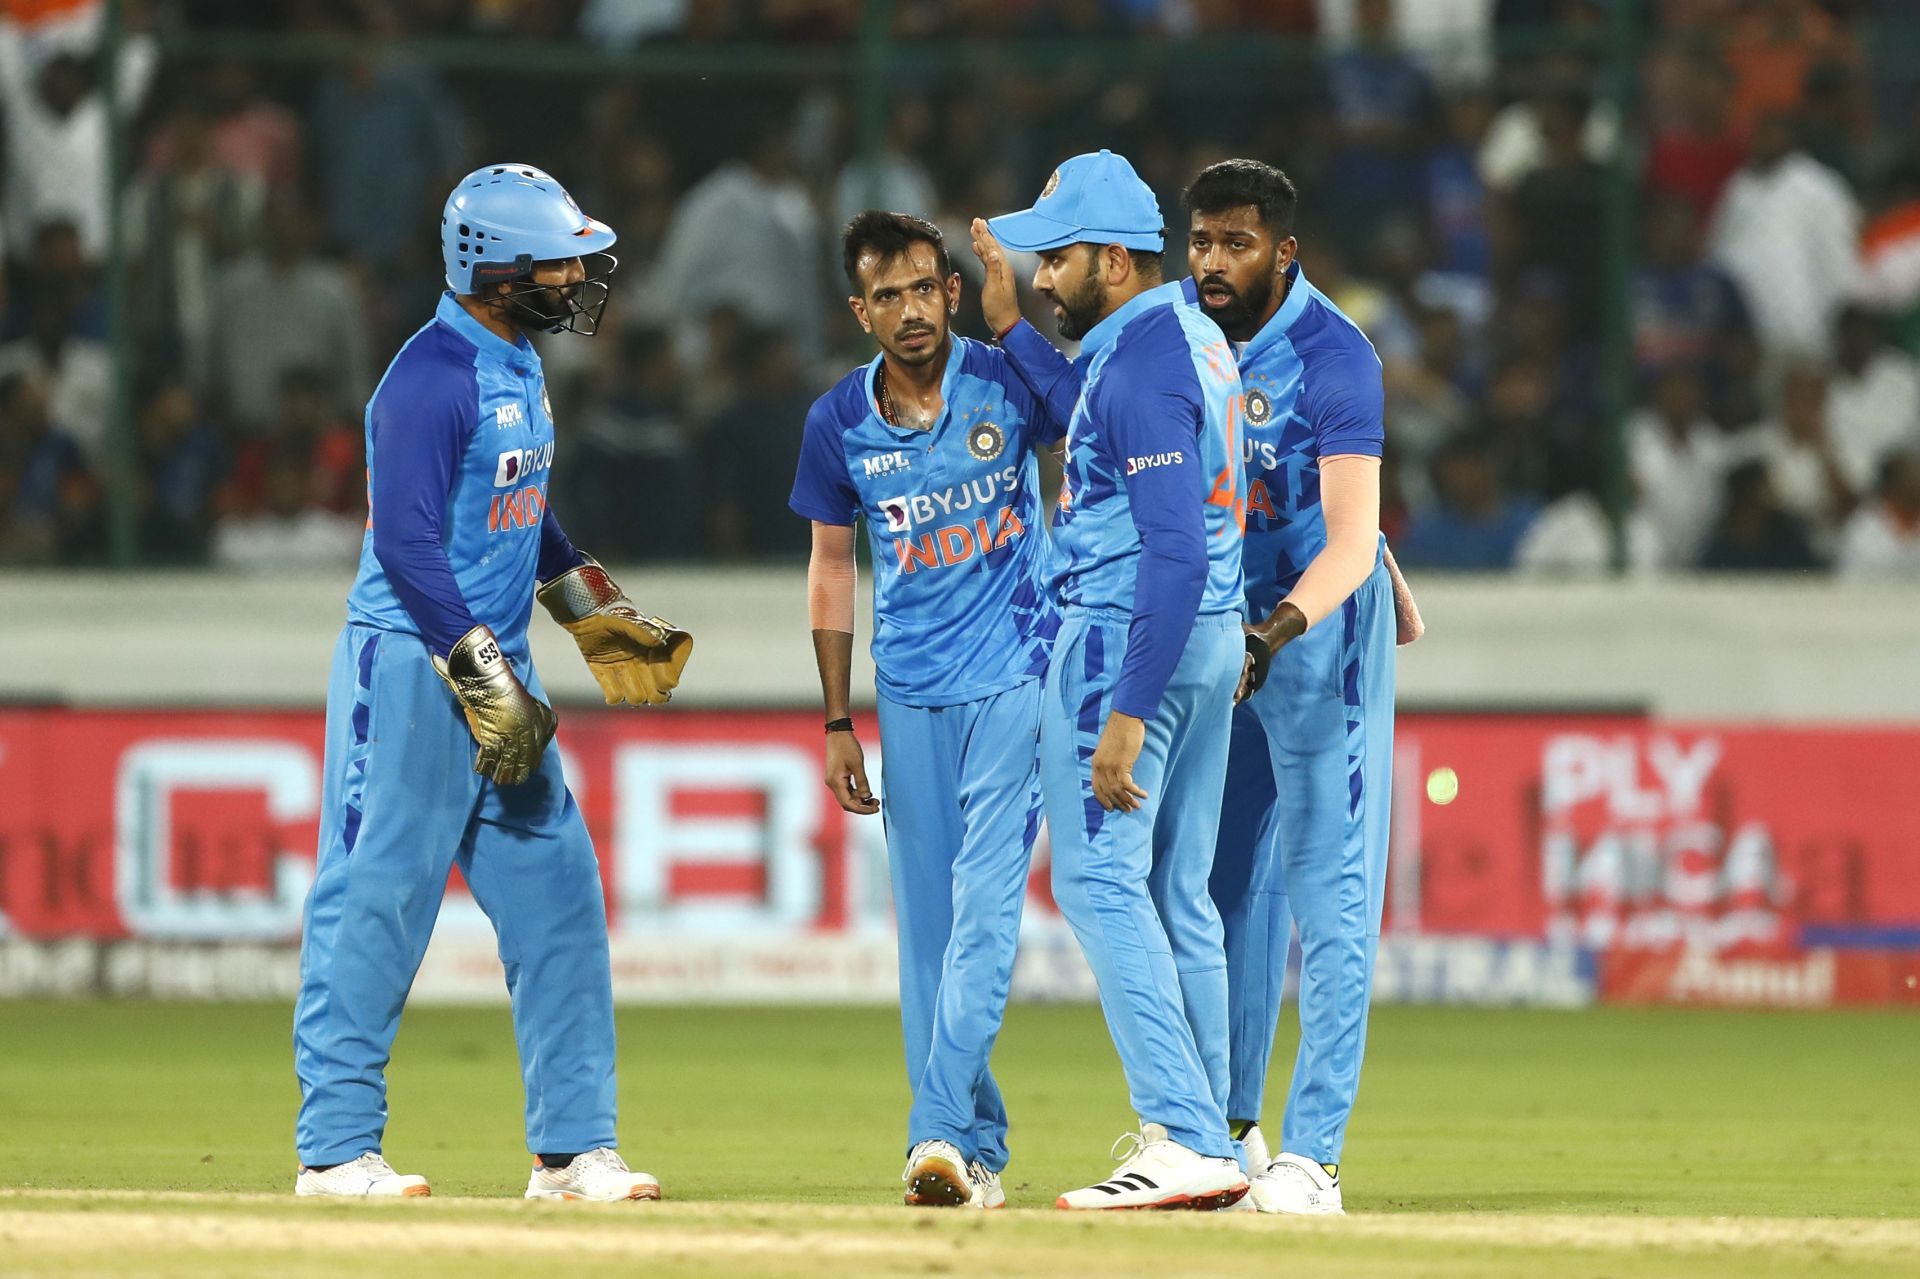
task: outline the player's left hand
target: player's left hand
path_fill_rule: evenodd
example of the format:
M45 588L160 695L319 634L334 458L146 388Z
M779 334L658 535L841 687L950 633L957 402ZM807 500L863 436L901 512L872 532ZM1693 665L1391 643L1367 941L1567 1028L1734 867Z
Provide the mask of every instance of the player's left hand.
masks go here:
M1236 704L1258 691L1263 685L1270 671L1272 661L1281 648L1305 632L1307 623L1304 613L1290 601L1282 600L1262 623L1245 625L1243 629L1247 638L1247 655L1240 684L1235 695Z
M1144 720L1115 711L1110 714L1091 761L1093 787L1096 798L1105 810L1128 812L1138 809L1149 795L1133 781L1132 770L1144 743Z
M610 579L603 567L589 556L582 565L540 586L537 596L554 618L572 634L608 704L660 704L669 701L693 648L693 636L660 618L643 615Z

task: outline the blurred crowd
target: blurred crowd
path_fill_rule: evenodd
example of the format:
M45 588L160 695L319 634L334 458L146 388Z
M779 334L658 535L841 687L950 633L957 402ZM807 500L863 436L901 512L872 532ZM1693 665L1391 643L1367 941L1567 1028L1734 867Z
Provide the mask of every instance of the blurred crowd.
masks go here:
M1606 571L1621 540L1629 568L1920 573L1920 28L1901 0L1641 0L1636 65L1608 65L1608 6L1596 0L896 0L881 118L861 116L864 0L156 0L126 6L131 34L112 66L100 52L100 0L0 0L0 563L87 562L105 557L112 468L131 465L143 559L264 569L351 562L365 521L362 407L385 364L441 290L437 213L454 178L485 161L544 166L621 235L613 305L601 337L541 340L562 440L552 499L574 538L608 560L761 559L804 555L808 533L784 504L810 399L867 352L838 279L837 227L870 203L928 214L945 229L964 275L968 219L1027 205L1061 157L1106 145L1126 152L1160 195L1180 275L1180 187L1206 162L1241 153L1280 163L1299 183L1302 269L1370 334L1388 389L1384 523L1406 565L1559 574ZM131 359L113 359L105 266L113 244L107 93L131 119L119 207ZM1611 299L1629 313L1632 363L1622 430L1609 417ZM246 54L160 53L167 34L241 33ZM112 437L116 371L134 403L131 440ZM1632 77L1634 109L1623 119L1606 88L1619 70ZM265 56L260 39L292 37L305 57Z

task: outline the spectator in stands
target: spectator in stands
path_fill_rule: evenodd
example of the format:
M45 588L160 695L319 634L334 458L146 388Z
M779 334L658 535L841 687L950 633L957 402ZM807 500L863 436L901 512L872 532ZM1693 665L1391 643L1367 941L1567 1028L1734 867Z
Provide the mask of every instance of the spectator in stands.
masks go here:
M1425 155L1425 201L1429 211L1428 226L1436 248L1435 271L1483 278L1491 268L1491 245L1487 228L1488 194L1475 160L1490 118L1490 104L1484 93L1470 92L1453 95L1445 104L1446 133Z
M214 151L210 117L199 103L190 99L175 106L161 126L143 171L131 184L125 202L125 250L141 267L130 279L134 328L148 360L170 366L184 365L204 379L213 316L213 286L218 265L255 241L267 194L265 181L224 167Z
M1614 531L1597 489L1606 476L1606 468L1594 453L1565 450L1556 454L1547 472L1547 504L1527 530L1515 553L1515 569L1542 577L1593 576L1612 570L1614 559ZM1625 571L1638 576L1650 574L1660 566L1660 536L1636 501L1625 512Z
M1729 182L1709 233L1710 253L1740 285L1762 346L1775 361L1825 353L1833 318L1844 301L1857 293L1860 277L1857 247L1860 208L1841 177L1797 148L1794 118L1772 113L1755 127L1749 164Z
M207 75L205 87L208 108L212 116L211 147L220 169L261 185L273 197L290 198L299 192L303 168L304 139L298 116L260 91L254 67L239 59L225 59L214 64Z
M109 124L106 100L96 81L97 48L82 26L34 31L11 15L11 5L0 9L0 135L5 136L5 222L13 240L7 247L17 256L28 253L41 226L52 221L70 222L78 231L84 255L92 262L104 261L108 245L108 214L112 206L107 158ZM155 58L151 42L137 33L123 43L117 78L122 111L136 110L151 79Z
M143 561L197 561L204 557L213 517L213 498L225 471L225 452L221 437L197 405L189 381L175 372L163 376L143 397L138 426L138 457L140 480L140 551Z
M16 372L32 372L48 396L52 417L80 448L92 465L98 465L106 450L112 390L112 357L106 341L90 334L105 325L93 316L98 302L90 266L83 260L77 228L67 222L49 222L40 228L18 289L18 304L24 312L24 332L17 338L0 346L0 376Z
M331 512L311 500L310 454L292 441L271 455L265 470L264 501L259 510L223 516L215 527L212 546L213 563L221 567L267 572L289 569L349 569L360 556L365 519Z
M1837 561L1838 572L1849 577L1903 577L1920 581L1920 449L1906 449L1885 457L1874 497L1857 510L1842 533Z
M1726 184L1747 160L1747 136L1734 125L1732 117L1733 75L1720 56L1703 48L1686 55L1675 89L1679 98L1674 118L1657 125L1649 142L1646 170L1647 189L1655 196L1683 200L1697 221L1704 221L1717 206Z
M104 503L101 491L75 440L55 423L45 382L32 370L0 374L0 513L0 563L65 563L97 554L104 546Z
M1843 308L1835 324L1834 365L1827 380L1825 415L1828 431L1845 480L1853 492L1864 494L1876 485L1884 458L1896 450L1920 446L1920 366L1911 355L1887 343L1883 316L1857 303Z
M1564 296L1600 298L1605 260L1598 248L1605 240L1605 171L1584 152L1581 129L1588 106L1579 94L1562 93L1543 98L1535 108L1544 148L1541 161L1520 180L1507 200L1512 252L1504 266L1509 279L1536 272L1554 279ZM1586 305L1573 310L1573 333L1588 340L1598 334L1601 308Z
M1436 502L1413 516L1402 538L1394 547L1397 558L1409 566L1466 570L1494 570L1511 568L1519 543L1539 512L1538 502L1506 493L1488 440L1463 435L1448 443L1436 456L1431 469Z
M1727 474L1723 504L1725 512L1701 556L1700 568L1713 571L1806 571L1822 567L1804 523L1784 507L1774 487L1766 461L1754 460L1740 463Z
M1844 474L1827 428L1826 413L1827 382L1824 365L1804 362L1790 366L1782 380L1780 416L1744 431L1728 445L1732 455L1742 460L1756 458L1765 464L1773 493L1781 507L1801 524L1817 550L1830 553L1839 527L1854 505L1855 491Z
M1499 195L1508 192L1545 159L1547 145L1540 117L1541 108L1550 100L1569 102L1577 98L1587 104L1580 128L1581 146L1590 160L1604 164L1610 156L1620 129L1611 104L1593 102L1593 95L1599 80L1594 67L1578 56L1562 53L1547 54L1526 65L1520 77L1522 91L1515 101L1497 112L1487 129L1478 156L1480 171L1489 190Z
M682 390L685 383L670 333L643 327L627 332L614 367L612 392L584 418L578 435L561 453L569 527L579 525L581 542L606 547L609 560L692 560L705 548L705 506L697 451L698 436ZM635 509L648 512L644 522L632 518Z
M1643 254L1634 271L1632 299L1636 366L1642 380L1650 379L1659 369L1681 362L1699 368L1711 400L1720 402L1739 359L1739 347L1751 340L1751 324L1744 298L1730 274L1700 254L1698 220L1691 204L1678 196L1654 194L1646 203L1642 223Z
M1684 363L1662 370L1653 383L1649 403L1629 418L1625 426L1629 471L1643 510L1659 537L1661 567L1675 570L1693 567L1718 518L1728 452L1718 427L1708 416L1704 389L1697 371Z
M810 535L802 522L791 519L785 508L790 482L784 477L797 461L800 438L798 426L805 421L813 393L801 374L794 345L782 331L759 331L748 335L742 348L750 356L742 396L714 420L703 441L711 552L724 558L806 555Z
M1424 69L1399 46L1388 0L1356 0L1354 42L1335 49L1325 61L1325 78L1334 134L1324 201L1336 220L1334 226L1348 252L1357 252L1368 243L1382 216L1407 208L1420 193L1423 165L1418 146L1428 128L1435 106L1433 87Z
M653 279L647 310L654 323L689 331L719 306L735 307L755 325L787 333L805 360L816 359L824 346L824 236L812 198L790 161L791 120L777 114L755 121L753 137L741 158L724 163L686 192L675 210Z
M898 104L890 116L880 154L872 161L855 155L841 169L834 187L834 234L862 210L870 208L916 211L916 216L930 216L939 202L935 185L924 160L932 130L933 116L924 99L912 99Z
M362 53L323 76L313 108L313 133L317 140L328 233L334 245L378 270L398 259L423 211L437 212L442 196L459 176L462 154L460 119L434 71L388 50ZM396 18L383 5L370 8L376 35L394 35Z
M313 253L313 222L303 205L280 201L267 207L257 251L223 268L214 287L208 383L213 399L229 428L247 435L270 430L285 375L299 369L324 370L334 410L354 413L371 390L365 305L346 269Z

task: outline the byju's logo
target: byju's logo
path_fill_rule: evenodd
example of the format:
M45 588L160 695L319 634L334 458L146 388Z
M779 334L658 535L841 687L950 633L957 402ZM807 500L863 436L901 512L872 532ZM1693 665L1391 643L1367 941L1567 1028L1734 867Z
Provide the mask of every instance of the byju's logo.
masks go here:
M1182 451L1173 451L1126 458L1126 475L1131 476L1156 467L1179 465L1185 459Z
M506 487L551 468L554 452L554 442L550 441L536 448L505 451L498 456L494 481L495 487Z

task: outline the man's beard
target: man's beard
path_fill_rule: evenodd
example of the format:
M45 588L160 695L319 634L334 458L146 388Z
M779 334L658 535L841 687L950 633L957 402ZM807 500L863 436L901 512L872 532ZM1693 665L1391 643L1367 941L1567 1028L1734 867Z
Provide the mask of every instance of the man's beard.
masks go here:
M575 313L574 301L583 290L578 283L570 285L533 287L514 291L506 296L506 308L513 321L522 328L537 332L555 331L570 323Z
M1273 278L1270 273L1262 275L1243 295L1218 275L1207 275L1197 283L1201 294L1209 285L1227 289L1232 296L1224 306L1216 306L1202 301L1202 309L1221 329L1228 338L1235 341L1246 341L1254 335L1260 318L1270 304L1273 293Z
M1106 301L1104 285L1097 275L1097 258L1095 263L1071 293L1056 293L1055 300L1063 312L1058 325L1061 336L1070 340L1077 340L1098 323Z

